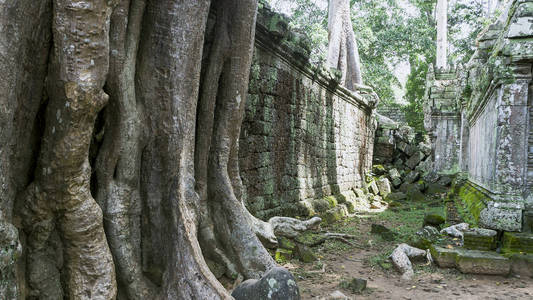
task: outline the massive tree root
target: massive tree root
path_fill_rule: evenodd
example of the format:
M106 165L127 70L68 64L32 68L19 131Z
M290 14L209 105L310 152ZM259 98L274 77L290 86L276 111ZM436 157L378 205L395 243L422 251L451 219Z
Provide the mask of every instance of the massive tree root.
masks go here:
M317 219L305 222L292 219L276 218L267 223L253 217L243 204L238 161L238 141L244 110L252 52L257 1L218 0L213 2L216 19L213 43L206 54L207 61L202 64L203 51L210 1L88 0L54 0L32 8L29 0L11 12L20 21L25 7L40 13L35 23L53 35L48 62L24 67L38 73L31 78L33 94L25 97L33 100L32 109L9 107L8 117L23 113L37 127L44 124L42 131L36 130L35 146L23 155L35 157L13 169L10 165L23 154L0 152L0 171L9 168L7 180L1 179L1 205L7 212L2 218L12 222L12 210L21 224L14 222L24 233L21 240L24 250L16 280L25 299L230 299L230 295L209 270L204 257L224 264L230 277L238 279L258 278L277 266L261 242L276 245L276 234L293 234L316 225ZM1 57L0 66L16 66L18 73L22 68L12 63L17 53L0 43ZM18 40L9 38L5 40L22 47L22 41L36 39L26 27ZM0 124L10 124L7 139L12 139L13 123L1 112ZM10 79L0 81L3 90L20 84ZM30 175L17 181L13 179L17 168ZM12 149L21 149L30 144L28 135ZM21 188L11 188L5 193L3 184L16 181ZM38 51L37 60L47 58L48 49ZM36 40L46 47L46 36ZM11 9L0 4L2 11Z

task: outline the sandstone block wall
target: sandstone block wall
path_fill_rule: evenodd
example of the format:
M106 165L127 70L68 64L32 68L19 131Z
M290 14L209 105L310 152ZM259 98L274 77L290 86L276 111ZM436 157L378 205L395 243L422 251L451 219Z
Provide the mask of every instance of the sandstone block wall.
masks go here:
M458 72L459 78L453 85L458 88L455 101L457 108L448 110L459 118L459 138L454 140L460 143L459 157L461 170L467 174L469 184L475 192L464 194L461 200L482 227L507 231L530 231L533 218L533 162L532 97L533 31L533 0L515 0L508 2L500 19L485 29L478 39L476 51L464 71ZM437 140L449 134L437 132ZM435 113L425 120L430 123L434 121Z
M379 104L376 111L380 114L389 118L394 121L402 123L407 123L406 116L402 105L398 104L383 103L379 103Z
M461 121L457 104L457 97L458 81L454 70L437 70L435 73L431 67L428 76L424 106L425 120L425 127L432 141L433 155L433 167L434 171L438 172L458 169L460 156L460 127Z
M241 132L239 158L246 205L253 214L261 218L266 218L276 215L298 215L306 213L299 201L341 193L362 186L365 172L371 169L375 123L372 113L377 99L369 88L353 93L338 86L334 78L328 73L312 67L307 63L305 49L296 38L284 30L283 20L277 15L260 10L256 34L256 44L250 78L250 87L246 105L246 112Z

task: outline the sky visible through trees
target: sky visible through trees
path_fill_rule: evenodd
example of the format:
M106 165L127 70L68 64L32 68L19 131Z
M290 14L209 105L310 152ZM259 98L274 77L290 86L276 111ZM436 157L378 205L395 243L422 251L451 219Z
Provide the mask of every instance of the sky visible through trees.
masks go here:
M352 22L361 57L363 72L363 82L375 88L382 101L389 102L411 103L419 100L421 95L410 89L413 85L408 83L421 76L425 78L428 63L433 63L435 59L436 23L435 12L436 0L351 0L351 8ZM472 54L476 36L484 25L488 24L490 17L497 15L496 0L450 0L448 4L448 61L453 64L466 63ZM328 0L268 0L273 9L291 16L293 27L307 33L315 45L312 57L313 62L320 63L324 62L327 49L327 20Z

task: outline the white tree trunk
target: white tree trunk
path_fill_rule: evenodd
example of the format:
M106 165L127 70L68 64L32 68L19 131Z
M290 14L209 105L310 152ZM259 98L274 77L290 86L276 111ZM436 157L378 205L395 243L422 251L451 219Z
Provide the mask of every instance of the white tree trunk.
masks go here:
M355 90L355 86L362 83L362 77L360 67L360 61L358 48L351 21L349 0L330 0L328 11L328 30L329 40L327 62L328 67L336 69L340 71L342 75L340 83L350 90Z
M448 5L447 4L447 0L438 0L436 9L437 13L437 54L436 63L437 69L446 69L447 67L447 9Z

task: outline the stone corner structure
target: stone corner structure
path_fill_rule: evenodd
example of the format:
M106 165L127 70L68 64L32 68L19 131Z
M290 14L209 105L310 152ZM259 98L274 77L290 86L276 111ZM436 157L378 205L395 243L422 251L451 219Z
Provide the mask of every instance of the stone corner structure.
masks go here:
M516 0L510 1L499 20L485 29L478 39L478 47L471 60L463 70L437 70L428 76L425 104L425 128L431 133L434 152L435 171L455 169L466 173L471 187L482 196L470 197L467 192L461 196L465 203L476 197L481 205L464 205L468 207L475 207L477 211L470 211L480 224L487 228L508 231L532 231L533 200L532 187L533 181L532 74L533 52L533 0Z

